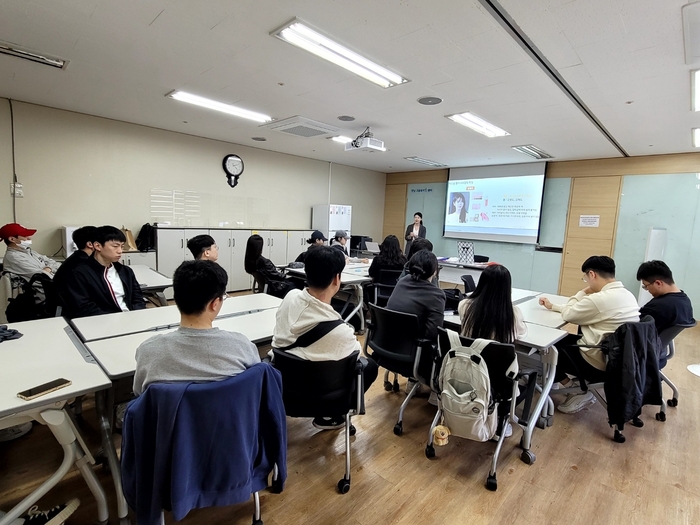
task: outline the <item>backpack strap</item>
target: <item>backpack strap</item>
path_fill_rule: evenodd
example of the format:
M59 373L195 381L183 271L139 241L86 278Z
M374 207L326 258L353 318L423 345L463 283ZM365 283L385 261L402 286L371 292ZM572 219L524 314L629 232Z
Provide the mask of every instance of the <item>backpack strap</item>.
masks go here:
M450 344L450 348L460 347L463 346L459 335L456 331L448 329L446 330L449 340Z
M341 318L336 320L320 322L314 327L297 338L295 342L288 346L277 348L277 350L283 351L287 351L294 348L300 347L304 348L310 346L325 336L338 326L345 323Z

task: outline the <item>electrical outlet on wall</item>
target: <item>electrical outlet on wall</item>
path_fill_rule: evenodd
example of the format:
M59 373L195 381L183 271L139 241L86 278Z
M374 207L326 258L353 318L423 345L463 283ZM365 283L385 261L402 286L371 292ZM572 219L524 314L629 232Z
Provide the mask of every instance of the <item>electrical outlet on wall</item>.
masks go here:
M11 196L15 197L16 198L23 198L24 195L22 183L12 183L10 184L11 188Z

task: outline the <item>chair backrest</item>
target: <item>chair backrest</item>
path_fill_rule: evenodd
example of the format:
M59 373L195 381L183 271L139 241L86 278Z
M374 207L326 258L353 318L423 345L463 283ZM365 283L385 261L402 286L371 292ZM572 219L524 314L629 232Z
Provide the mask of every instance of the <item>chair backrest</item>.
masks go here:
M678 324L668 328L662 331L659 335L661 342L663 348L665 349L684 329L689 328L695 327L697 323L695 321L691 324Z
M497 401L501 401L511 399L513 379L506 375L511 364L516 358L515 347L511 344L505 344L494 342L489 345L480 353L487 366L493 395ZM441 359L451 346L447 332L444 328L438 326L438 341ZM471 346L475 340L470 338L459 336L463 346ZM435 372L439 376L439 367Z
M274 367L281 373L283 382L283 398L286 414L292 417L319 417L345 414L356 406L356 398L353 394L357 383L357 373L356 369L359 352L354 352L345 358L337 361L310 361L281 350L273 349L274 357Z
M367 345L380 357L407 363L413 363L418 345L419 337L418 315L394 311L370 304L371 320L370 330L367 336Z
M385 305L397 284L399 277L401 276L402 270L389 270L385 269L380 271L378 277L374 281L375 299L374 303L378 305L380 301Z
M466 274L461 276L461 279L464 285L464 290L465 294L467 294L473 292L476 288L476 284L474 280L472 275L471 275Z

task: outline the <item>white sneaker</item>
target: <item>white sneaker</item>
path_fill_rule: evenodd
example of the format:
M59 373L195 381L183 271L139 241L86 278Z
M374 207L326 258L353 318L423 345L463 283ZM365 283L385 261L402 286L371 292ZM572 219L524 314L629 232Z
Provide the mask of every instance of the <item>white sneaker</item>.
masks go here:
M438 400L437 393L433 391L432 390L428 399L428 403L432 405L437 407L438 405Z
M562 403L557 406L557 410L564 413L570 414L578 412L585 408L587 406L595 403L596 401L595 397L591 391L572 394L567 394L566 399Z

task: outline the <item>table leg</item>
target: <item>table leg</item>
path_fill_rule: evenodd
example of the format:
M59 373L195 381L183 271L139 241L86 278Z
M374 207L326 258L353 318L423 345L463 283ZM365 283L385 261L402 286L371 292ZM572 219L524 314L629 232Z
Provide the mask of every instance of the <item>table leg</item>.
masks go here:
M165 296L163 291L158 291L154 293L155 297L158 299L160 306L168 306L167 300Z
M96 408L100 422L100 426L102 446L107 459L112 476L115 488L118 510L118 517L122 520L128 519L128 506L123 493L120 469L120 465L112 437L112 433L110 423L110 411L106 400L107 390L102 390L95 393Z
M542 414L549 397L554 380L558 355L557 348L553 346L541 353L543 368L543 382L542 391L536 404L532 412L527 425L524 429L520 444L523 450L521 457L522 460L529 464L535 463L535 455L530 451L531 445L532 434L537 423L538 417Z
M344 320L348 323L352 317L356 314L361 311L363 304L363 287L360 285L348 285L353 289L353 293L358 301L357 305ZM364 332L365 328L365 324L364 315L360 314L360 331Z
M68 422L68 415L62 410L53 410L41 411L39 421L46 424L64 450L64 456L61 464L54 474L0 519L0 525L7 525L22 515L33 505L50 490L61 481L71 468L74 463L80 471L97 502L98 514L98 521L102 524L106 524L109 518L106 497L103 489L87 462L84 455L77 445L76 435Z

